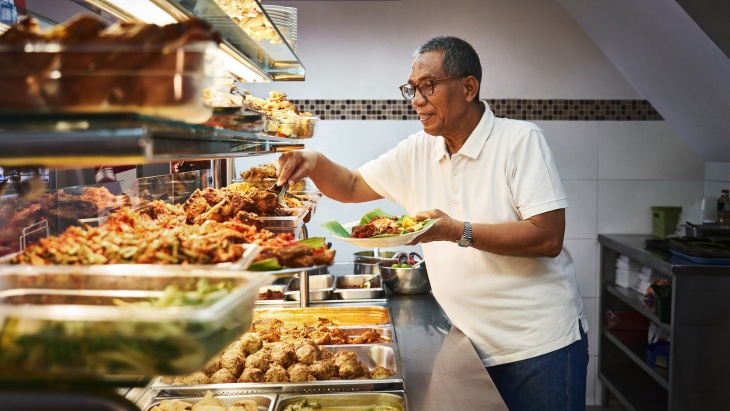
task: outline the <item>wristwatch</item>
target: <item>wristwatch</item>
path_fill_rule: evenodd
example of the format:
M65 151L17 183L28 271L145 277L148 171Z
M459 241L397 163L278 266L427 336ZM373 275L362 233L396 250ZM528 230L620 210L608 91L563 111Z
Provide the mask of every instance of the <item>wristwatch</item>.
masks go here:
M457 244L462 247L470 247L472 244L472 228L470 223L468 222L464 222L464 226L463 233L460 239L458 241L457 239Z

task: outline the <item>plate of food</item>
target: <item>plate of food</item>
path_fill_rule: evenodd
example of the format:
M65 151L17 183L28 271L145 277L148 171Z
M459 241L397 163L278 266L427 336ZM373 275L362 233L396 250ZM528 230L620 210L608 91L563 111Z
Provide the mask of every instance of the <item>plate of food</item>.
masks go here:
M354 244L361 247L372 248L376 247L383 248L408 245L416 238L432 227L439 219L430 219L418 221L413 216L403 215L398 216L386 213L378 208L364 215L359 221L342 224L336 221L332 221L322 224L323 228L331 232L334 238Z

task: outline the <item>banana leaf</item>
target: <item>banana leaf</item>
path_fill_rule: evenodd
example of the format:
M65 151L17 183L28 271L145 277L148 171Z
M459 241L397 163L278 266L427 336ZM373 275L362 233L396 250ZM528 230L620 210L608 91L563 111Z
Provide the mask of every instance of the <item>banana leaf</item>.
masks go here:
M334 235L343 238L350 238L350 232L342 226L339 222L335 221L331 221L320 224L322 228L330 232Z
M247 268L251 271L274 271L281 270L283 267L280 266L276 258L268 258L253 263Z
M351 238L351 232L345 228L342 224L336 221L332 221L321 224L321 227L338 237L343 238ZM359 225L367 224L371 220L376 217L397 217L397 216L387 213L377 208L362 216ZM431 226L441 219L435 218L437 219L429 219L421 221L415 231L420 231ZM380 235L374 236L371 238L377 238L395 236L400 234L384 234ZM399 216L398 218L400 223L406 216ZM401 234L408 234L408 231Z

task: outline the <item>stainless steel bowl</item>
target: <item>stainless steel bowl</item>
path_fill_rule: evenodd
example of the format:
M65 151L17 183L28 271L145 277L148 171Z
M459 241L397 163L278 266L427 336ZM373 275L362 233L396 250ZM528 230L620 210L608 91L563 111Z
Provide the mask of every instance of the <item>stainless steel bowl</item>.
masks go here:
M416 268L391 268L392 262L380 262L378 266L381 278L386 285L396 294L421 294L429 292L431 289L425 262Z

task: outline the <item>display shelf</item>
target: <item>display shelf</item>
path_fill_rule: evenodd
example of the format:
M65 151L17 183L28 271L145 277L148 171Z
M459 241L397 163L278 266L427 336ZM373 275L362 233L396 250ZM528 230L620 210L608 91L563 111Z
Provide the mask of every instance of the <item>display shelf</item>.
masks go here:
M262 136L258 134L265 115L251 110L247 115L251 117L252 124L259 124L246 131L233 131L140 115L132 113L112 114L41 114L0 115L0 143L4 146L0 158L0 167L42 166L53 167L79 167L103 164L107 165L130 164L218 158L231 158L280 152L303 148L302 142L283 138Z
M660 367L653 366L646 361L646 343L641 344L637 343L624 333L616 331L609 332L605 331L603 335L605 339L611 342L656 381L665 389L669 389L669 374L668 370Z
M642 301L643 295L632 289L624 288L609 284L610 285L606 285L606 291L611 294L617 297L621 300L646 317L659 326L668 331L671 331L671 325L661 322L658 316L648 311Z
M726 390L727 366L725 345L716 342L726 340L730 313L727 309L726 296L730 290L730 266L703 265L680 260L666 253L658 253L645 242L651 235L599 235L598 240L601 247L600 280L600 312L611 310L631 311L646 318L654 326L668 332L671 341L668 360L669 370L647 363L648 336L620 334L604 320L600 325L598 376L603 383L602 399L607 400L609 392L629 410L727 409ZM643 305L643 295L631 289L615 286L615 260L621 254L633 261L652 268L655 275L672 283L671 324L661 323L659 317L649 312Z
M193 17L197 17L208 22L221 38L221 50L258 74L265 76L274 81L302 81L305 77L305 68L280 31L266 13L259 1L255 2L262 12L267 24L274 28L276 34L269 39L255 40L250 36L218 6L214 0L150 0L157 6L177 21L183 21ZM90 3L123 20L137 20L121 2L107 0L74 0L78 2Z

